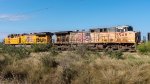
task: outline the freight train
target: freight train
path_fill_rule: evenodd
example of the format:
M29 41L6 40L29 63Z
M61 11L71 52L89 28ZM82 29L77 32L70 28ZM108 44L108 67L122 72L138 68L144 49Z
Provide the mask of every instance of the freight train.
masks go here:
M86 45L88 49L97 50L121 50L132 51L136 50L136 46L138 45L141 40L141 33L139 32L134 31L132 26L124 25L126 26L119 26L107 28L93 28L88 30L90 31L77 31L79 30L73 31L65 31L52 33L50 32L44 32L25 34L13 34L7 35L9 36L4 39L4 44L7 45L24 45L41 44L50 44L56 47L61 50L66 50L72 48L77 47L81 45ZM52 40L53 36L55 36L54 39L53 38Z

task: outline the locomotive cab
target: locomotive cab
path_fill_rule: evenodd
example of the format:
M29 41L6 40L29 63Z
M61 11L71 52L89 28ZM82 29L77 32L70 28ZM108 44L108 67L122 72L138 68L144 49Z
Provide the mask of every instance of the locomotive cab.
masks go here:
M133 31L133 27L131 26L117 26L116 28L116 32L124 32L129 31Z

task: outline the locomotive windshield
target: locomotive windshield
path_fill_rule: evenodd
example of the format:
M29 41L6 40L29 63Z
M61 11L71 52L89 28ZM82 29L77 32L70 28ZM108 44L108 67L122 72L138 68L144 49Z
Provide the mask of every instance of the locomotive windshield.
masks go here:
M115 29L117 29L117 32L124 32L129 31L133 31L133 27L131 26L119 26Z
M133 31L133 27L131 26L129 26L128 29L128 31Z

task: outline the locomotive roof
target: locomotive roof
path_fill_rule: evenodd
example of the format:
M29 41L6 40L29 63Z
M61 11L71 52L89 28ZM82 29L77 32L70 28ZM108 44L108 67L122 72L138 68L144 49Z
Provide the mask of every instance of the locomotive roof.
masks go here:
M124 26L118 26L112 27L108 27L96 28L89 29L91 30L104 29L111 29L122 28L129 27L133 27L128 25L122 25Z
M7 36L18 36L22 34L20 34L10 34Z
M37 33L28 33L16 34L10 34L7 36L13 36L26 35L53 35L53 33L49 32L41 32Z
M55 34L69 34L70 32L74 32L72 31L61 31L59 32L55 32Z
M41 32L37 33L34 34L38 35L53 35L53 33L49 32Z
M126 25L124 26L119 26L106 28L105 27L103 28L96 28L90 29L90 31L99 32L103 32L114 31L112 32L121 30L128 31L133 31L133 27L131 26Z
M93 28L89 30L92 30L103 29L115 29L119 27L119 26L115 27L109 27L97 28Z

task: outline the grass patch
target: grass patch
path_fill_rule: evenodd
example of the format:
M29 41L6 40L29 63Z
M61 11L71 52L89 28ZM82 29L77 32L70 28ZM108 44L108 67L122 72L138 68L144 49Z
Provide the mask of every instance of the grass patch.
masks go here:
M59 52L52 48L51 48L46 52L35 52L29 55L29 54L23 52L28 52L28 48L17 48L11 47L10 50L5 47L7 49L1 50L4 51L0 53L0 75L1 83L5 82L3 83L22 84L26 83L31 84L35 83L38 84L121 84L149 84L150 82L150 58L148 55L146 56L141 55L137 57L135 56L139 54L133 54L127 53L128 55L125 54L119 51L110 51L103 53L91 51L85 49L84 50L85 46L83 46L77 50L73 51L67 51L59 53ZM13 49L19 49L17 50L11 50ZM16 58L19 56L21 58ZM23 57L21 56L19 55L23 55ZM117 59L122 59L120 60Z

